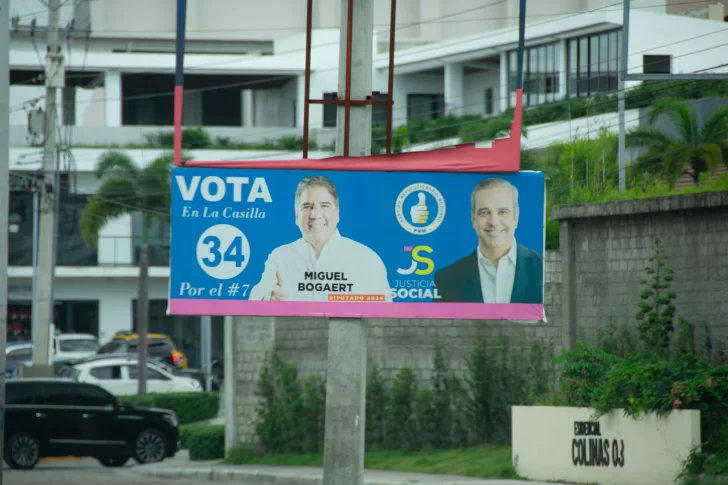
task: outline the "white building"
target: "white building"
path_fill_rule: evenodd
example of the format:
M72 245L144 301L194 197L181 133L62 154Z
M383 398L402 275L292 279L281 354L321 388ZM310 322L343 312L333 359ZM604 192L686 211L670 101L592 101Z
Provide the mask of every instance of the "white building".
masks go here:
M55 296L59 304L58 321L60 328L93 331L103 340L132 325L136 283L136 221L123 217L103 230L99 251L84 248L74 221L88 195L98 186L92 171L98 155L109 145L145 144L147 136L172 131L175 18L175 0L73 0L61 8L62 50L65 56L66 86L60 98L61 141L73 147L61 165L72 174L62 184L71 190L62 203L65 224L59 224L59 250ZM230 0L188 0L184 125L202 126L213 136L244 144L287 135L301 135L304 108L305 1L273 0L257 4ZM398 1L393 118L395 126L414 119L432 119L451 114L496 115L513 107L519 0L484 3L480 0L414 2ZM616 91L621 50L622 1L566 0L557 3L535 0L528 3L524 84L526 107ZM678 0L631 0L629 72L726 72L723 52L728 39L724 4L717 2L682 2ZM28 135L28 114L44 104L43 72L47 15L40 0L11 0L11 17L16 17L11 35L11 169L20 185L40 164L39 138ZM338 70L340 0L315 0L311 87L312 99L328 98L337 90ZM30 311L30 252L32 197L18 186L9 208L18 232L11 233L10 318ZM152 327L173 333L181 346L198 342L196 319L176 319L174 325L164 314L167 285L167 233L160 227L152 253L151 285ZM374 90L387 95L389 0L375 0ZM329 143L334 137L336 118L334 106L310 105L310 127L318 142ZM575 127L553 124L531 131L527 143L537 147L570 137ZM227 159L272 156L268 154L210 150L195 157ZM602 127L617 129L616 114L581 128L580 136ZM133 152L139 163L150 162L157 152L149 148ZM375 119L386 120L386 108L375 108ZM639 123L634 113L627 114L629 124Z

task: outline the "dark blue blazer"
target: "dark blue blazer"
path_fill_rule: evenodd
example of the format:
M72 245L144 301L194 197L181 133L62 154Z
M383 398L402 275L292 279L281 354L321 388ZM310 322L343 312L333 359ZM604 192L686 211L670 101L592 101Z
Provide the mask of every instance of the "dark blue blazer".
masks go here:
M483 298L476 250L474 252L447 267L435 272L434 282L441 299L434 299L433 302L483 303ZM520 303L543 304L543 255L518 243L517 245L515 278L510 303Z

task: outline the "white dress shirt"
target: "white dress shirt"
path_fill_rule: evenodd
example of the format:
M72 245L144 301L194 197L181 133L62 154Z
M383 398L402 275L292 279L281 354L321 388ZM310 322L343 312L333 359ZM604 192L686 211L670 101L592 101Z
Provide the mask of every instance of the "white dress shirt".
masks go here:
M477 250L480 280L484 303L510 303L515 276L517 249L517 244L515 238L509 251L499 260L497 270L491 261L482 254L479 247Z
M276 271L280 272L283 283L283 288L287 295L289 301L347 301L346 299L330 300L328 295L382 295L385 301L392 302L391 291L385 266L380 257L370 248L351 239L341 236L338 229L325 245L318 259L312 246L302 238L273 250L266 261L264 271L260 281L250 292L249 300L269 300L273 289L277 282ZM334 272L339 279L316 280L305 277L305 273L324 272L333 277ZM298 288L301 283L306 284L310 283L323 285L330 284L329 288L309 290Z

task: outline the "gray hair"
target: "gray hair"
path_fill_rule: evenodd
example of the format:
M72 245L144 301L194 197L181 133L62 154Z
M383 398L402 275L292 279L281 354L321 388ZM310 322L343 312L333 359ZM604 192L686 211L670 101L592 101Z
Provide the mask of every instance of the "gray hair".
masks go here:
M326 177L317 175L307 177L301 180L298 185L295 194L295 207L298 208L300 199L304 191L309 188L318 187L326 188L333 198L337 208L339 205L339 198L337 190L332 181Z
M506 180L501 178L489 178L478 183L473 190L471 194L471 214L475 214L475 197L477 192L484 190L495 188L510 188L513 193L513 202L514 206L513 208L515 213L519 213L519 195L518 190L516 187Z

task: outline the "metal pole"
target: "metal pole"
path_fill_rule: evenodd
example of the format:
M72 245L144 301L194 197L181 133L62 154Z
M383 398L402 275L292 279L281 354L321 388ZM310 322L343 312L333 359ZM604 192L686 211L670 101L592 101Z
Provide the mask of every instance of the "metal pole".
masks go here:
M57 137L56 129L57 113L57 89L63 87L64 83L63 57L60 51L58 23L60 0L49 0L47 4L49 8L46 63L45 130L45 137L40 195L40 205L38 243L38 266L36 290L36 305L32 310L32 325L35 337L34 348L45 350L33 352L33 376L53 376L53 371L46 351L51 341L51 325L54 313L53 286L54 281L56 209Z
M0 208L4 208L0 212L0 457L4 456L5 385L7 322L8 264L8 236L9 174L9 75L1 75L0 80ZM0 45L9 46L9 2L0 3ZM0 73L9 73L9 48L1 48L0 53ZM3 466L0 466L0 485L3 483Z
M629 17L630 7L629 0L624 0L623 5L622 44L621 55L621 65L620 74L618 82L618 106L619 120L618 143L618 169L619 189L620 193L626 189L626 142L625 97L625 79L627 74L628 68L629 36Z
M394 63L395 43L396 21L396 0L391 0L390 24L389 51L388 91L388 110L386 138L386 153L391 155L393 112L393 103L394 89L393 85L394 79Z
M307 5L306 41L304 92L304 109L303 132L303 149L302 158L307 159L308 157L309 143L309 131L310 89L310 75L311 53L311 41L312 19L312 0L308 0Z
M200 320L201 328L201 357L202 369L205 375L205 390L211 390L212 355L211 316L202 316Z
M37 184L33 196L32 247L32 309L37 308L36 291L37 293L37 261L38 239L39 192L39 188ZM34 343L36 340L36 326L31 326L31 338Z
M329 320L324 457L323 485L361 485L363 481L366 379L367 371L367 334L366 321L355 318L335 318ZM341 0L339 75L339 91L346 100L365 100L372 92L373 36L373 0ZM339 105L337 111L337 136L336 155L365 156L371 155L371 105L358 105L347 102L344 106Z

